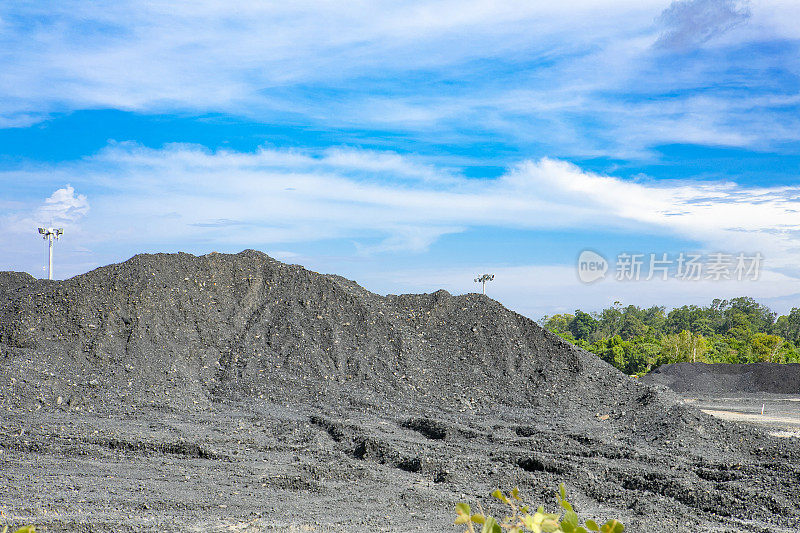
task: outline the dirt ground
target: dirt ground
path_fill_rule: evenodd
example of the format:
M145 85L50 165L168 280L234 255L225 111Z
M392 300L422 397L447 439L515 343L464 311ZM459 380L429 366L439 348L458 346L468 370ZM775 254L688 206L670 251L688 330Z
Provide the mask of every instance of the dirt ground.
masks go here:
M563 480L581 516L622 518L630 531L797 531L797 502L789 496L800 478L800 471L783 448L740 429L728 432L762 445L751 454L725 452L714 445L713 427L730 427L679 408L673 414L687 414L686 424L702 436L708 427L705 449L677 435L652 442L622 438L618 422L601 414L593 428L549 419L529 410L504 409L494 413L427 412L427 417L409 418L404 407L351 405L332 409L319 406L237 402L216 404L192 415L164 410L120 414L46 410L3 417L0 480L6 489L2 504L14 523L32 522L49 531L457 531L450 521L456 501L486 502L492 488L517 486L534 501L554 504L555 488Z
M700 409L704 412L720 419L748 424L767 430L773 436L800 438L800 395L790 395L759 393L733 395L729 393L714 395L693 395L686 393L683 399L689 404Z

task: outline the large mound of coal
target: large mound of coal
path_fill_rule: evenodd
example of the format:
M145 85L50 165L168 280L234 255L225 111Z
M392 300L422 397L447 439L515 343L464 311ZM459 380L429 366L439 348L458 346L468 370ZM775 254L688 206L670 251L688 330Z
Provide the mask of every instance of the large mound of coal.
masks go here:
M685 404L671 391L638 382L483 295L376 295L346 279L280 263L256 251L231 255L146 254L63 281L36 280L23 273L0 273L0 478L6 509L55 531L237 530L242 531L450 531L455 501L482 501L496 487L517 487L538 502L554 502L554 488L565 481L580 513L623 518L632 531L795 531L800 524L800 449L794 441L774 439L756 430L719 421Z
M3 401L24 401L30 397L105 405L114 401L187 407L212 401L215 397L325 400L352 393L461 407L499 403L530 405L546 402L594 403L617 396L615 390L634 387L596 359L549 335L533 322L478 294L454 297L443 290L433 294L380 297L341 277L316 274L297 266L283 264L255 251L232 255L141 255L63 282L35 281L26 275L6 275L2 280L3 300L0 309L0 351L21 370L16 395Z
M747 364L714 364L685 362L665 365L643 377L642 382L664 385L679 393L768 393L800 395L800 364L782 364L762 362Z

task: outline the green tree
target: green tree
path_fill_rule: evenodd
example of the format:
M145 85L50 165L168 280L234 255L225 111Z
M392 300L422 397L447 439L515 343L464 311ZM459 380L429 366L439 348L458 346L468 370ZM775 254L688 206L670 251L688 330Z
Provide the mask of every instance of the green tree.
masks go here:
M570 324L570 333L578 340L585 340L589 341L591 336L597 328L597 320L587 313L577 310L576 310L573 321Z
M670 363L681 362L705 362L705 353L708 348L708 341L700 334L696 334L684 329L678 334L672 334L664 336L661 343L662 347L661 354L662 361Z
M785 340L779 336L762 333L755 333L750 340L753 355L760 361L779 363L784 362L784 357L785 353L781 350L785 344Z
M591 345L590 350L599 356L603 360L619 369L624 371L626 364L625 351L623 346L624 342L619 335L608 338L600 339Z
M557 314L552 316L546 316L541 320L543 327L554 333L561 335L570 332L570 325L574 319L574 315L568 314Z
M665 309L663 306L653 306L643 311L643 315L642 319L647 327L649 335L659 337L665 333L666 320Z
M745 362L739 359L740 351L739 346L741 343L730 337L722 335L714 335L708 338L709 346L705 355L708 362L713 363L724 363L735 364Z
M628 306L623 314L621 331L620 333L623 338L627 340L637 336L641 336L647 333L648 329L642 317L643 313L640 309L634 306Z
M692 323L700 317L700 309L696 306L681 306L683 307L673 309L667 316L666 326L667 332L677 334L684 330L691 331Z
M691 330L692 332L701 334L705 336L713 335L715 332L715 325L713 320L708 316L700 316L693 321L691 325Z
M714 299L709 306L686 305L676 308L667 313L664 307L641 308L634 305L624 307L618 302L598 313L592 314L577 310L574 315L566 314L543 318L540 323L566 340L597 355L622 371L631 374L641 374L667 362L696 361L723 363L747 363L759 361L784 362L800 362L800 308L793 308L788 315L778 317L767 307L748 297L730 299Z
M772 328L772 333L776 334L791 342L797 344L800 340L800 308L792 308L789 314L778 318Z
M754 332L768 332L775 320L776 314L764 305L760 304L750 297L741 297L730 300L724 308L723 306L724 326L725 331L738 327L746 328Z
M600 337L612 337L621 333L623 322L623 312L621 311L619 302L615 302L613 306L602 310L599 314L597 322L597 332Z

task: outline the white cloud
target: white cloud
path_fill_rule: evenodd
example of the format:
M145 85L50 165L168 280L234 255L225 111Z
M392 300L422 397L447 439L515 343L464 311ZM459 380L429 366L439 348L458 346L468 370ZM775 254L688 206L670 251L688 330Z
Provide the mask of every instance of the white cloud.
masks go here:
M110 147L96 157L54 168L0 173L0 181L42 182L51 174L75 183L93 184L92 213L83 224L93 227L86 240L100 242L127 242L133 248L147 245L182 242L267 245L330 239L350 239L368 253L425 250L442 235L477 227L529 229L589 229L655 235L674 235L710 250L761 251L773 266L792 269L798 262L796 236L800 230L800 186L748 187L734 183L677 181L632 181L586 172L571 164L551 159L522 162L497 179L468 179L395 153L339 149L319 153L262 149L252 153L224 151L212 152L196 146L174 145L159 151L125 143ZM71 223L88 214L88 199L69 186L58 190L36 211L37 216Z
M66 187L56 190L51 196L46 199L44 203L37 211L35 217L42 223L56 224L73 223L87 215L89 211L89 203L85 195L78 194L76 197L74 188L69 183Z
M659 21L665 28L657 42L657 46L682 50L688 50L724 33L749 18L750 14L747 4L739 5L733 0L676 0L659 16Z
M70 184L58 189L42 201L33 200L27 201L20 200L10 201L0 200L0 230L9 235L6 249L13 249L13 245L20 235L31 234L36 232L37 227L47 226L62 227L71 232L80 230L79 222L89 213L90 207L87 197L82 194L76 194L75 190ZM35 171L30 173L7 172L0 178L0 182L13 183L18 179L29 180L33 183L42 182L45 178L38 173L46 174L45 172ZM12 186L7 190L12 193Z
M167 2L62 2L58 6L12 3L0 6L0 19L6 21L0 40L0 127L24 126L52 112L109 108L147 112L223 112L269 122L288 115L330 128L392 128L424 138L457 140L496 136L511 143L548 145L556 155L644 156L654 144L679 142L758 147L800 138L792 110L778 104L741 107L742 94L728 89L738 87L776 98L794 92L768 73L783 70L796 75L800 68L791 52L748 55L738 51L743 46L778 39L800 39L791 24L798 12L795 2L751 1L749 23L727 31L745 16L745 9L731 0L664 1L497 2L440 0L432 2L315 2L267 3L206 1L183 5ZM654 42L698 43L712 38L717 55L665 62L663 53L653 53ZM710 94L705 102L691 102L697 91Z
M513 191L537 191L551 202L561 205L565 213L571 212L588 227L615 227L632 232L663 234L673 234L700 243L708 250L760 251L768 257L773 268L793 268L798 259L797 232L800 227L800 186L762 187L744 187L734 183L678 182L633 182L584 172L571 164L545 159L538 162L525 162L503 179Z
M270 256L276 259L283 261L291 261L297 259L301 255L291 251L281 250L270 250L266 253Z
M355 243L358 251L363 254L368 254L409 251L417 253L427 251L429 247L445 234L462 232L467 228L463 227L451 227L439 225L433 226L418 226L410 224L386 228L390 235L375 245L364 245L360 243Z
M41 24L12 26L5 34L5 71L0 87L9 99L6 104L21 109L32 103L39 112L43 103L53 107L113 107L125 109L147 109L175 106L194 109L227 108L249 101L263 88L358 77L375 70L406 70L458 64L468 59L513 50L526 41L557 32L561 21L608 29L612 24L598 25L595 14L606 11L601 2L580 2L569 7L525 2L497 3L475 0L467 2L440 1L397 4L389 2L295 2L287 4L240 2L196 2L183 6L174 3L108 2L101 7L76 1L55 6L7 5L0 12L40 18ZM647 21L654 9L640 2L618 2L621 12ZM265 105L292 106L290 101L261 103Z
M62 264L62 250L57 251L59 261L56 275L75 274L96 266L96 263L81 256L91 255L90 251L82 244L86 242L86 235L83 230L83 222L89 213L89 201L85 195L77 194L70 184L56 190L42 201L41 199L24 199L20 196L11 201L0 198L0 270L13 270L26 271L39 276L42 272L41 240L36 228L44 226L63 228L70 243L66 265ZM16 191L15 184L23 184L27 187L45 187L50 191L54 190L50 184L62 177L64 172L55 170L49 172L38 169L31 172L5 172L0 178L0 183L8 184L3 193L13 195Z

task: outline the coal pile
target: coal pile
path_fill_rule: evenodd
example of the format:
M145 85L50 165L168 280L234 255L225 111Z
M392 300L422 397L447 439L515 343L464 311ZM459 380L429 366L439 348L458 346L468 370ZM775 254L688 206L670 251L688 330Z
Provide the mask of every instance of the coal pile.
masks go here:
M666 386L679 393L766 393L800 395L800 364L782 364L762 362L747 364L715 364L682 362L662 366L642 378L644 382Z
M455 501L482 501L494 487L518 488L535 501L552 502L558 482L565 482L580 514L622 518L631 530L794 531L800 524L800 447L793 439L776 439L754 429L719 421L681 402L670 390L639 383L483 295L452 296L446 292L380 297L346 279L280 263L257 251L232 255L145 254L59 283L16 273L0 273L0 481L6 489L5 509L15 520L36 522L56 531L240 530L244 531L454 531L452 511Z

